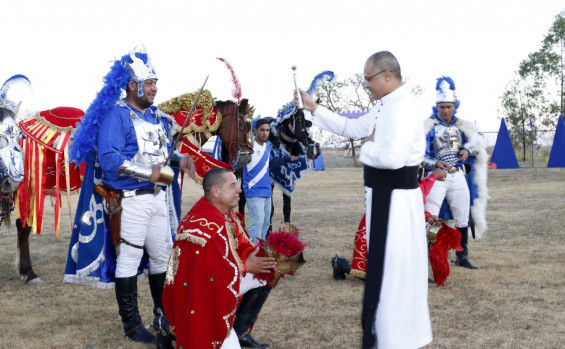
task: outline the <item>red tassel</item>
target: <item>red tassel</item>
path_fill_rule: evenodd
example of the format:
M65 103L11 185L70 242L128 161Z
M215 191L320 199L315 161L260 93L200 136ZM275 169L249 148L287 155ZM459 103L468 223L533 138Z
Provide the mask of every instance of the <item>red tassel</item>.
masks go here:
M437 240L429 251L429 256L435 281L438 287L443 285L450 273L448 258L449 249L452 248L458 251L462 251L463 250L460 244L461 236L459 230L449 227L445 223L441 223L442 227L437 234Z
M233 93L233 97L237 100L238 104L239 104L242 93L241 92L241 86L237 78L233 68L225 59L221 58L216 58L219 60L225 63L228 69L230 70L232 77L234 85Z

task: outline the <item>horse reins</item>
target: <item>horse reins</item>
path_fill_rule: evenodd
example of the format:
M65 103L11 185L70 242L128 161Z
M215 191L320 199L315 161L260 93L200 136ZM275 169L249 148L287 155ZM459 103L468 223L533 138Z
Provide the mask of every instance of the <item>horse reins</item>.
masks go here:
M237 149L236 158L237 162L241 151L241 145L247 143L239 142L239 133L233 128L239 129L240 125L239 103L234 103L234 109L232 119L229 123L217 131L217 134L219 134L228 127L232 126L231 127L230 132L230 141L228 147L228 151L229 161L230 165L232 161L232 156L230 151L232 144L237 144ZM237 134L237 138L236 141L233 140L234 130ZM234 119L238 121L234 122ZM245 142L247 141L244 139Z

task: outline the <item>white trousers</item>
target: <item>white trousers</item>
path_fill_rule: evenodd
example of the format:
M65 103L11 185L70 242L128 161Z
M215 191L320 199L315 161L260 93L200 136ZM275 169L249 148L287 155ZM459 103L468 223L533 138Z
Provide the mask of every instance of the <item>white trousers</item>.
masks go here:
M166 272L169 256L172 249L172 239L170 227L169 214L165 191L161 190L157 196L151 194L139 195L122 199L121 237L130 243L139 246L144 246L148 253L150 262L149 274L158 274ZM122 243L120 245L120 253L117 258L115 276L121 278L135 276L137 272L144 250Z
M436 180L426 199L425 209L433 215L438 215L445 198L450 206L451 213L456 222L456 227L463 228L468 226L470 205L470 195L465 175L463 171L458 171L452 174L448 173L444 181Z
M240 349L241 347L239 343L238 337L235 331L232 326L232 328L228 335L222 344L221 349Z
M240 277L240 283L239 296L241 296L251 289L267 285L265 281L258 280L253 278L254 273L246 273L246 277Z

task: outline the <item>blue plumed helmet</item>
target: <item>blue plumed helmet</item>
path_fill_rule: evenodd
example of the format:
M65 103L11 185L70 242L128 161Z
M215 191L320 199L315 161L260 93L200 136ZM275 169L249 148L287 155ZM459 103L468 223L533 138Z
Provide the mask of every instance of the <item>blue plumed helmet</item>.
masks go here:
M443 76L437 79L436 88L436 105L440 103L454 103L455 105L454 116L460 104L460 102L456 95L456 91L455 84L453 79L447 76ZM433 109L435 114L438 111L434 105Z
M96 97L86 111L82 122L78 127L74 136L74 141L70 147L70 160L78 163L93 160L97 143L98 129L102 120L110 110L120 99L127 88L129 82L134 81L138 82L138 95L143 96L142 90L143 82L148 79L157 79L157 75L145 49L146 48L135 49L123 56L119 60L115 60L107 75L103 78L104 86L98 93Z

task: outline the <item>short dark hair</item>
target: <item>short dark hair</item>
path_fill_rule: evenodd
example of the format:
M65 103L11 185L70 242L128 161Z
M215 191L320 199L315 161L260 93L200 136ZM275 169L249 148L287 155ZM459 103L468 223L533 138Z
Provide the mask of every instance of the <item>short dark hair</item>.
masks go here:
M372 63L375 70L385 71L386 70L390 71L394 77L401 81L402 79L400 64L396 58L391 52L387 51L382 51L375 53L368 58Z
M225 182L224 173L230 173L232 172L224 168L215 168L209 170L205 175L203 179L203 183L204 196L208 197L209 194L212 187L216 186L217 187L221 187Z
M272 118L259 118L255 123L255 129L259 129L259 127L265 124L270 124L270 123L272 120Z

